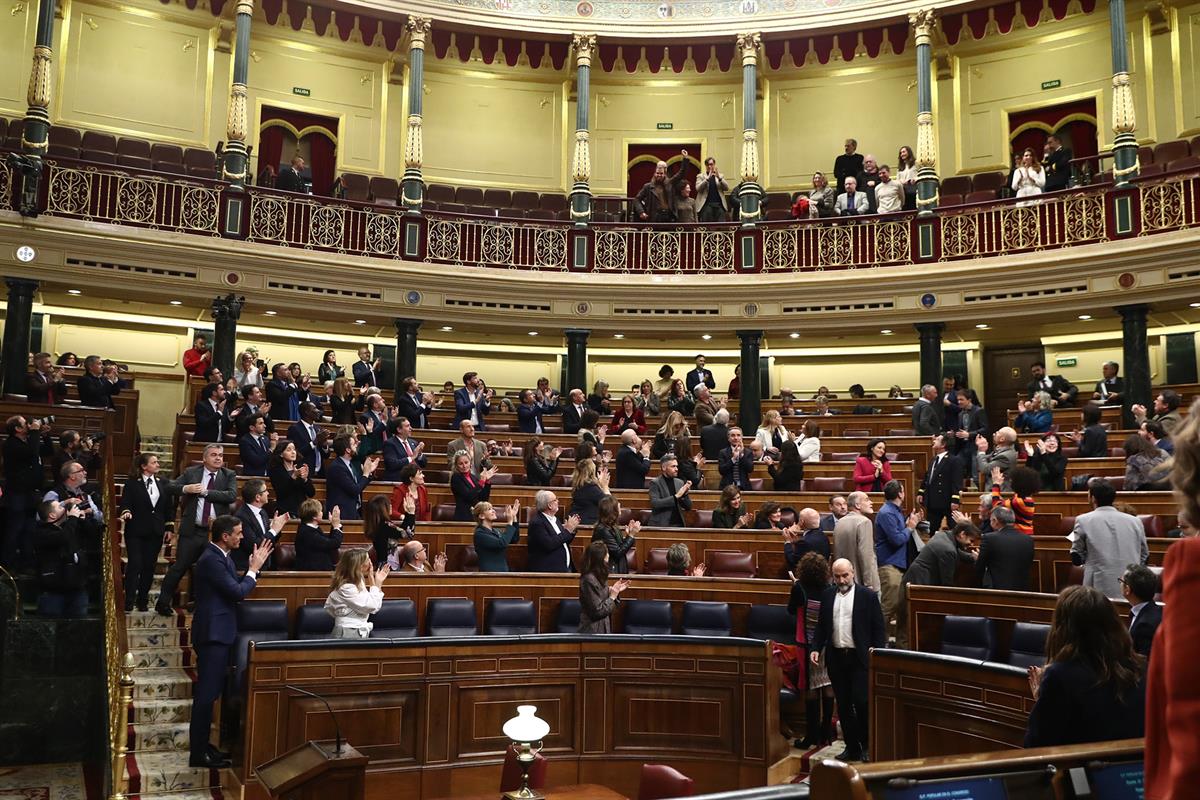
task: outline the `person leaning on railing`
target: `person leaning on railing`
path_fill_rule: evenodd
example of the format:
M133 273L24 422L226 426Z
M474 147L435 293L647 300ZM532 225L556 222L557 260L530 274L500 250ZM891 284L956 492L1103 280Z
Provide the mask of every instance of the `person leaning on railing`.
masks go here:
M812 181L813 187L806 196L799 192L793 203L792 214L793 218L825 218L836 216L835 205L838 193L830 186L824 174L819 172L814 172Z
M894 213L903 210L904 202L904 190L900 182L891 178L891 167L885 164L879 166L874 192L875 208L877 214Z
M699 222L719 222L724 220L728 213L728 205L725 195L730 191L730 186L718 169L714 157L710 156L704 162L705 170L703 174L697 176L695 184L695 203Z

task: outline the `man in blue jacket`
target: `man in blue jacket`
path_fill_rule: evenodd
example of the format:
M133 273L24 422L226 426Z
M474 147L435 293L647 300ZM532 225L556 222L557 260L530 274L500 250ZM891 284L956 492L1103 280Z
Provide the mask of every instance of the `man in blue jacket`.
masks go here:
M882 610L890 636L894 633L900 600L901 584L904 573L909 564L910 546L915 552L917 540L914 536L916 526L923 514L917 509L906 518L902 509L905 498L903 483L893 480L884 485L885 502L877 512L874 522L874 541L880 581Z
M239 580L230 553L239 547L242 536L242 522L231 515L221 515L212 520L210 542L194 566L193 591L196 601L191 630L191 641L197 653L197 673L190 724L190 766L195 768L223 769L231 765L229 758L209 742L213 713L213 705L220 697L226 683L231 648L237 635L237 604L255 588L257 574L271 553L272 543L266 539L250 554L248 572Z

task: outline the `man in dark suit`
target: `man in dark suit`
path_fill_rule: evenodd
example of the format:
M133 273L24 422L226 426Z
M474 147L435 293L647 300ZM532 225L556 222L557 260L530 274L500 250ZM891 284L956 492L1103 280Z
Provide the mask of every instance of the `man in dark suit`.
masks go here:
M26 376L26 394L30 403L61 404L67 395L68 387L63 378L63 368L52 366L50 353L43 352L35 355L34 360L34 371Z
M990 512L991 530L983 535L976 565L976 572L984 588L1015 591L1027 591L1034 557L1034 542L1032 537L1013 528L1016 516L1010 508L997 504Z
M912 423L914 435L932 435L944 429L943 425L944 417L941 405L938 401L939 395L937 388L926 383L921 389L921 395L914 403L912 413Z
M373 455L366 458L361 468L351 460L357 448L357 437L342 435L334 439L332 449L334 457L325 468L327 487L327 510L331 512L335 507L340 509L342 520L360 520L361 496L380 460L379 456Z
M143 452L138 456L136 478L126 481L121 499L121 518L124 522L123 532L128 560L124 584L126 611L148 611L148 595L154 575L158 555L162 548L167 520L174 519L175 503L167 488L167 482L158 477L159 463L157 456Z
M627 429L621 433L622 445L616 455L616 476L613 488L642 490L645 485L645 479L651 467L649 456L650 443L642 441L635 431Z
M300 421L289 426L286 437L295 444L299 460L308 465L311 477L323 477L323 469L329 456L328 445L328 438L319 427L320 414L315 403L305 402L300 405Z
M520 393L520 402L516 409L519 429L523 433L539 435L544 433L542 419L545 414L561 413L559 406L546 394L539 395L532 390L526 389Z
M242 538L242 523L233 516L219 515L211 521L211 542L204 545L196 563L192 590L196 600L192 623L190 641L196 652L197 679L193 688L193 703L190 722L190 767L218 769L231 766L229 758L210 743L214 703L220 698L226 684L231 649L237 634L237 604L255 588L257 574L271 553L272 544L264 540L249 556L247 573L238 579L230 553L239 548Z
M355 386L362 388L379 385L379 373L382 363L379 357L372 358L370 348L364 345L358 351L359 360L353 365L352 370Z
M935 433L932 438L932 453L929 466L917 494L917 501L925 510L931 533L939 530L943 521L951 521L952 512L958 509L960 504L960 494L963 483L963 465L961 460L946 453L950 433Z
M1119 405L1125 390L1124 379L1118 375L1120 365L1114 361L1105 361L1102 366L1103 378L1096 383L1092 398L1102 405Z
M269 440L266 434L266 422L261 414L256 414L251 419L247 433L239 439L239 454L241 466L241 474L248 477L252 476L263 477L267 476L267 467L274 443L278 439L278 434L271 434Z
M384 443L382 449L385 469L383 480L390 482L400 481L400 472L410 463L414 463L423 469L427 464L424 444L412 438L412 425L409 419L401 416L387 423L391 434Z
M845 178L850 177L856 177L862 171L864 162L863 155L856 153L857 145L856 139L845 139L844 148L844 154L837 156L835 160L834 171L838 194L845 192Z
M871 589L856 583L854 569L849 559L839 558L831 565L834 584L823 593L818 622L810 651L810 659L813 664L819 663L821 651L825 651L827 669L838 706L846 747L836 758L842 761L866 760L869 737L868 684L870 649L886 646L885 624L878 595Z
M291 164L282 166L275 180L275 188L284 191L303 193L306 189L305 183L302 173L305 168L305 160L298 154L293 157Z
M722 489L730 484L737 485L739 489L747 492L750 488L750 477L754 464L753 456L750 450L743 446L743 435L741 429L736 426L728 429L728 446L721 450L718 456L718 469L721 476L720 485Z
M243 436L248 432L251 422L255 415L261 415L266 423L266 430L273 433L275 429L273 419L270 413L273 408L272 404L264 399L263 391L257 385L249 385L242 388L243 404L229 414L234 422L239 437Z
M273 547L278 544L279 533L290 519L288 513L278 514L272 517L267 514L265 507L270 498L266 481L257 478L247 481L241 489L242 503L233 514L242 524L243 537L240 546L231 551L230 555L238 572L244 572L248 569L249 559L255 549L264 541L269 541ZM273 561L269 557L263 566L264 570L273 568Z
M571 389L568 395L568 402L563 408L563 433L568 434L576 434L580 431L582 414L588 409L582 390L578 389Z
M714 421L711 425L705 426L700 430L700 440L701 450L705 458L713 460L719 458L720 451L728 445L728 431L729 413L727 409L718 409L714 417Z
M1048 375L1044 363L1036 360L1031 366L1031 374L1033 378L1027 386L1028 397L1031 399L1036 392L1045 391L1050 395L1054 407L1068 407L1074 405L1079 389L1059 375Z
M491 390L483 388L481 378L474 372L464 373L463 380L464 386L454 392L455 410L456 414L451 428L457 428L464 419L472 422L477 431L485 431L484 417L490 410L490 400L493 394Z
M688 392L695 392L696 388L701 385L707 386L711 390L715 389L715 380L712 372L705 368L706 360L704 355L700 354L695 357L695 368L687 373L685 381L685 387Z
M299 402L309 400L308 393L293 382L287 365L279 363L272 368L272 379L265 384L267 400L276 411L276 415L281 419L296 419L299 415L294 416L290 413L293 400L296 401L297 411Z
M1045 179L1044 192L1060 191L1067 188L1071 177L1071 153L1067 148L1063 147L1060 138L1056 135L1050 135L1047 139L1044 149L1044 158L1042 164L1045 171Z
M53 449L48 424L43 425L41 420L26 420L25 416L17 415L6 419L7 436L2 446L3 457L4 499L6 506L6 524L0 562L11 570L32 567L34 558L34 514L41 500L44 483L45 462L53 457Z
M84 361L85 374L77 380L77 388L81 404L85 406L104 408L114 408L112 396L119 394L122 388L122 382L118 377L116 364L104 367L101 357L90 354Z
M1129 630L1135 651L1149 659L1155 634L1162 621L1163 615L1162 607L1155 602L1155 596L1159 591L1159 578L1149 567L1139 564L1130 564L1120 581L1123 596L1129 602L1132 621Z
M569 547L580 520L577 515L570 515L564 523L560 523L557 518L559 503L555 494L547 490L539 490L535 496L535 513L531 516L528 528L528 557L526 572L575 572Z
M175 540L175 560L164 576L156 606L157 613L164 616L173 616L175 612L172 605L177 587L183 576L196 562L207 547L209 527L213 519L228 513L237 496L237 477L234 471L224 466L224 450L220 444L209 444L204 449L201 465L188 468L177 478L166 486L169 496L183 495L180 513L180 528Z
M678 478L679 470L677 456L669 452L660 459L661 475L652 481L648 489L651 509L651 516L647 524L657 527L685 527L684 512L691 509L692 503L690 495L691 483Z
M403 380L401 391L395 400L398 413L409 420L413 428L423 428L428 427L428 415L432 413L434 406L432 393L423 393L415 378L409 376Z
M234 427L230 417L225 386L221 383L211 383L202 388L199 398L194 408L195 426L193 442L222 442L227 431Z

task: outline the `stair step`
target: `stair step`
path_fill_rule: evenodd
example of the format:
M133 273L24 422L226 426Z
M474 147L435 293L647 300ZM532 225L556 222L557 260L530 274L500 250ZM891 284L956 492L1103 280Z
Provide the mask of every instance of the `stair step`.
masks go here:
M223 796L221 789L217 787L213 787L184 791L144 792L125 795L130 800L215 800L222 800Z
M178 723L174 722L164 723L138 724L132 725L132 736L130 740L131 749L140 753L151 752L188 750L189 744L189 726L187 722Z
M151 647L131 650L134 660L135 670L148 669L157 669L190 666L194 663L190 649L185 649L177 645L172 647Z
M177 648L181 646L181 639L184 632L176 627L173 628L127 628L128 647L133 651L147 649L173 647Z
M184 669L154 669L136 670L133 675L135 683L134 690L134 698L140 700L191 700L194 682Z
M135 753L126 759L126 775L130 780L130 790L137 792L183 792L202 790L221 785L219 771L205 768L193 768L188 765L189 753L185 751Z
M135 725L165 723L188 723L190 719L192 701L190 697L177 698L134 700L133 705L133 721Z

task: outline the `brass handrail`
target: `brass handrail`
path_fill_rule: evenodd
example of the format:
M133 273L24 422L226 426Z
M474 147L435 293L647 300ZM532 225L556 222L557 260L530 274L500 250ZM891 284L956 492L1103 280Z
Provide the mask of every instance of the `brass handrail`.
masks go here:
M127 719L132 700L134 660L128 649L123 590L120 579L120 551L119 540L121 525L115 499L113 463L111 444L104 447L103 484L102 500L108 524L102 538L102 572L101 605L105 634L106 685L108 706L108 721L109 775L107 796L115 800L125 797L126 787L124 761L129 748Z
M21 596L18 583L9 571L0 564L0 573L9 580L13 587L14 595L14 608L12 620L15 621L20 620L22 607L21 604Z

